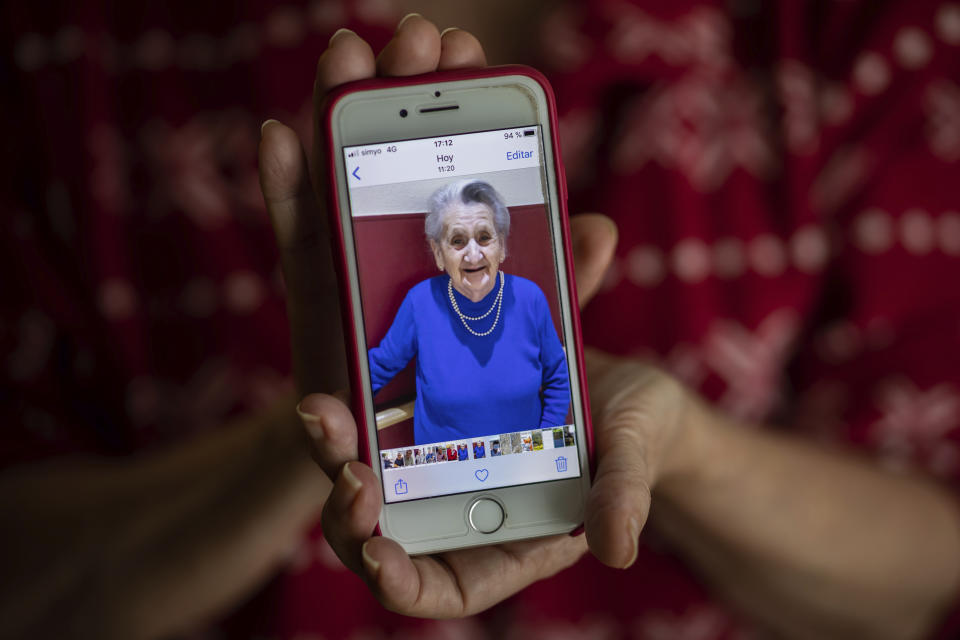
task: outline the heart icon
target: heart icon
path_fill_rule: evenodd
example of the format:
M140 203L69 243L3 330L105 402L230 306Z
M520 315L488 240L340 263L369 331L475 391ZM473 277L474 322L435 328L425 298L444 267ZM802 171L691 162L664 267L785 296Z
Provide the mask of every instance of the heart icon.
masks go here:
M475 471L475 475L478 480L482 482L486 480L489 474L488 469L480 469Z

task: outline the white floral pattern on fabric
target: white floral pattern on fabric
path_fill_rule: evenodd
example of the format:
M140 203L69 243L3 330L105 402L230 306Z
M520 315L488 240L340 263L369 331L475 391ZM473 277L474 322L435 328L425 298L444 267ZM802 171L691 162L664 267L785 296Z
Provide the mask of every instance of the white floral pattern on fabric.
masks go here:
M946 437L960 426L960 395L953 386L945 383L923 390L904 377L892 377L878 385L876 393L876 406L882 415L872 426L871 436L878 449L882 462L895 469L907 468L918 465L937 475L950 476L960 470L960 453L955 444Z
M636 624L636 637L645 640L711 640L720 637L729 625L728 618L718 609L707 607L698 607L689 609L679 614L660 613L647 615Z
M777 72L777 84L780 94L780 99L785 111L783 121L787 144L791 152L803 155L808 155L816 152L820 145L819 130L819 108L814 75L808 67L795 60L784 60L779 64Z
M795 309L780 309L770 314L752 331L735 321L723 319L714 322L702 345L703 360L726 383L726 390L719 400L720 404L733 415L745 419L756 421L764 419L781 400L784 366L788 359L800 328L800 321Z
M173 127L161 122L155 122L144 129L145 147L156 182L161 187L152 194L151 205L159 214L171 209L181 211L198 226L207 230L223 227L230 217L240 214L244 210L263 210L263 202L257 186L258 180L255 169L241 160L255 155L257 140L252 123L239 114L229 113L215 119L197 117L181 127Z
M680 66L696 65L718 70L726 68L732 64L731 40L732 28L727 17L712 7L697 7L675 20L661 20L636 7L625 2L608 4L604 8L614 27L606 37L606 47L615 58L622 62L636 64L654 55L669 65Z
M707 193L719 188L735 168L742 168L752 176L766 180L774 175L778 167L757 88L745 81L736 83L721 82L709 74L692 73L675 82L658 86L626 108L626 128L617 141L611 162L617 173L626 174L636 172L649 162L655 162L667 169L674 169L685 175L695 189Z
M303 6L278 6L260 22L238 24L225 35L217 36L196 32L177 37L164 29L154 27L146 30L131 41L122 44L100 33L87 32L77 25L66 25L50 36L37 33L24 34L14 45L14 59L20 70L31 73L39 71L48 66L69 64L85 56L99 60L109 71L131 73L139 71L156 72L174 67L197 71L220 71L235 63L250 60L260 53L261 45L280 48L292 48L300 45L306 36L308 27L321 33L329 33L344 23L348 16L345 0L318 0ZM396 17L395 7L386 0L357 0L355 9L359 17L369 24L389 25Z
M927 120L926 133L929 146L933 155L947 162L954 162L960 159L960 86L955 82L946 79L942 79L931 84L927 90L924 103Z

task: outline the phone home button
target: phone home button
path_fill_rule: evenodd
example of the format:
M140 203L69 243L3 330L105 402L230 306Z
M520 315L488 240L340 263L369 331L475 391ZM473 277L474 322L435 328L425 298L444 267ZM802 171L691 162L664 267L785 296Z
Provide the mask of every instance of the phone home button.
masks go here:
M470 507L468 511L468 520L471 527L478 532L487 534L495 532L502 526L504 519L504 512L502 507L497 501L490 498L477 498Z

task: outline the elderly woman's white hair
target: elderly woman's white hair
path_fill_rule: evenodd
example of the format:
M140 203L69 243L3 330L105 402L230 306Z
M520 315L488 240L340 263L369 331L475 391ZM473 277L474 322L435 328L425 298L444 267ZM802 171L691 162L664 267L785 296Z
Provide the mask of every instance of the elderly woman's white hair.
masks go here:
M437 243L441 242L444 225L443 216L451 204L458 202L464 204L481 203L489 207L493 214L494 225L504 253L506 255L506 242L510 228L510 214L500 195L489 183L474 179L454 182L441 187L431 195L428 201L428 211L425 221L425 233L427 238Z

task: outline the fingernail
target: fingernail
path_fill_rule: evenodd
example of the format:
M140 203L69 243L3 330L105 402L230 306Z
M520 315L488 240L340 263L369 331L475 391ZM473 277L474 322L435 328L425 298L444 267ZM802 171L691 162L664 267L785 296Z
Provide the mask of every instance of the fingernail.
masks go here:
M400 21L397 26L397 31L399 31L407 20L415 16L422 17L420 13L413 12L404 16Z
M278 123L279 125L279 121L271 118L266 120L261 124L261 130L260 128L261 136L261 137L266 126L271 123Z
M457 27L449 27L440 32L440 36L441 38L450 31L459 30L459 28Z
M356 35L354 31L346 28L340 28L331 36L328 42L328 47L332 44L335 39L342 34L347 33Z
M296 412L303 422L305 427L310 435L315 440L320 440L325 439L325 435L322 420L319 416L305 412L301 407L300 402L296 407Z
M631 557L623 568L626 569L632 566L635 562L638 556L638 542L640 530L639 525L635 517L631 517L628 522L628 535L629 535L633 545L633 552Z
M377 561L370 556L367 550L368 540L361 546L362 561L369 574L374 575L379 572L380 566L380 562Z
M353 473L350 469L350 463L346 463L343 468L342 474L348 485L353 491L355 493L363 487L362 483Z

